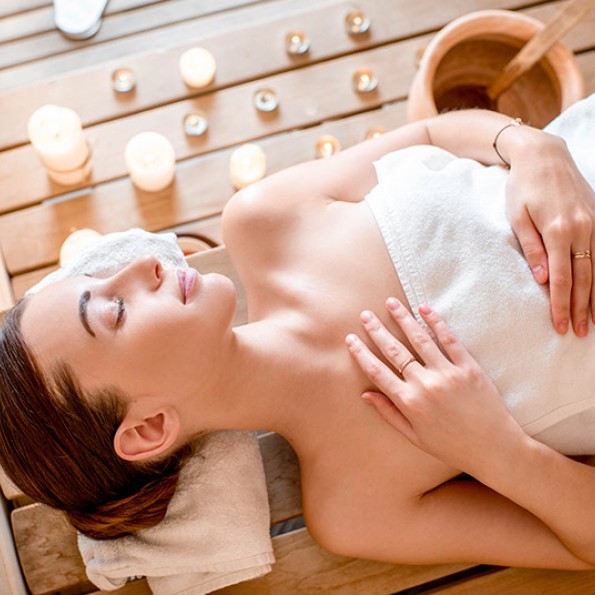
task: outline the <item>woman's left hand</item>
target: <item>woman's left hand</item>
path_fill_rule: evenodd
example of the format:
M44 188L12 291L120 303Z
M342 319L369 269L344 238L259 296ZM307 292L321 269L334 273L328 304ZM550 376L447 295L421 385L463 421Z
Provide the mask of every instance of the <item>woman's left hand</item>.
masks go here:
M355 334L348 335L346 342L352 355L373 384L382 392L366 392L361 396L374 405L384 420L410 440L416 446L454 468L473 474L508 449L517 437L526 438L520 427L508 412L498 391L486 374L458 340L441 317L426 306L419 307L420 313L445 351L446 356L404 306L393 297L386 302L391 315L403 331L423 362L414 357L408 349L390 333L374 314L368 311L362 313L362 321L367 334L382 352L392 368L379 360Z
M508 217L535 278L541 285L549 281L552 318L556 331L565 335L571 323L576 336L584 336L588 333L590 312L595 322L595 193L576 166L564 142L560 139L544 132L522 127L522 132L527 136L514 152L507 186L506 201ZM520 136L521 129L515 129L516 135ZM593 257L587 255L589 250Z

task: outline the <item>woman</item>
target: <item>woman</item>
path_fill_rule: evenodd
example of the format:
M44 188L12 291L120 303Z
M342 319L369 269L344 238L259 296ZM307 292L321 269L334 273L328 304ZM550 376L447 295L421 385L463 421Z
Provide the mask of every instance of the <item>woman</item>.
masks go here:
M498 133L498 154L511 165L509 210L537 281L550 279L553 323L564 334L571 319L578 341L586 341L592 286L591 259L571 259L569 253L588 250L595 210L593 191L574 167L563 141L527 126L509 127L509 118L480 111L449 114L405 127L323 161L303 164L274 175L232 197L223 219L225 242L246 290L250 324L234 329L235 291L227 277L162 270L155 258L143 258L108 279L77 277L51 285L20 303L6 319L1 348L3 417L1 459L10 476L27 494L65 510L76 527L94 537L109 537L156 523L163 516L189 442L200 433L226 428L267 428L285 435L299 455L302 477L304 514L312 535L329 550L348 555L405 563L464 561L562 568L588 568L595 560L581 528L567 519L531 515L524 507L477 483L456 481L458 458L442 462L388 426L357 397L371 388L369 380L351 358L342 340L358 327L357 315L364 307L379 311L388 294L407 300L377 224L364 197L377 184L372 161L403 146L431 144L495 165L501 161L490 145ZM398 325L385 315L384 321L406 347L410 346ZM575 500L579 510L589 508L588 494L578 488ZM479 372L471 377L469 390L489 384ZM534 203L534 188L556 191ZM515 424L503 413L499 418L506 428ZM557 199L561 195L570 195L568 204ZM415 339L421 357L426 353Z

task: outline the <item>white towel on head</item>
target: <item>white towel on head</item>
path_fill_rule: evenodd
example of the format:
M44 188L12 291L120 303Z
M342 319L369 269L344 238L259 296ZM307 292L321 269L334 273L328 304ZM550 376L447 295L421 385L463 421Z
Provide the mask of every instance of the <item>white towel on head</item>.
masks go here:
M163 521L154 527L139 531L133 535L110 540L96 540L79 535L78 542L89 579L102 590L113 590L125 584L132 577L145 576L155 595L198 595L266 574L274 561L269 529L270 517L264 471L255 432L228 431L212 434L202 452L191 458L182 471L177 489ZM45 278L27 293L33 293L51 283L67 277L86 273L111 275L143 254L156 255L164 268L186 267L187 263L173 233L154 234L138 229L104 235L83 250L71 261Z
M173 232L154 234L141 229L135 228L124 232L116 232L105 235L90 243L73 258L56 270L45 277L37 284L28 290L27 294L36 292L51 283L65 278L83 274L103 274L108 276L113 274L139 257L148 254L156 256L164 268L184 268L188 266L182 251L177 245L176 236Z

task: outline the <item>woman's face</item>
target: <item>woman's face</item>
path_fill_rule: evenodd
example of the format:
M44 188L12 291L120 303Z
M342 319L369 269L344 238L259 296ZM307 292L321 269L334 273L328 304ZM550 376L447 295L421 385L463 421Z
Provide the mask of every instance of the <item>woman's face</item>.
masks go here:
M199 275L192 269L164 271L155 257L142 257L108 278L74 277L52 284L30 297L22 317L22 330L25 340L46 372L55 364L62 361L70 365L85 389L92 390L114 385L133 397L152 396L159 399L175 394L184 398L195 391L202 375L208 374L217 361L219 352L230 335L235 311L235 288L229 279L218 274Z

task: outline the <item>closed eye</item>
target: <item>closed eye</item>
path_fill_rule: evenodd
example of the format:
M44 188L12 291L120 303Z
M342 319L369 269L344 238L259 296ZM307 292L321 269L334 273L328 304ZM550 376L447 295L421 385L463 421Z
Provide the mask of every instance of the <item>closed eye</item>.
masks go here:
M116 322L115 326L117 329L120 325L126 310L123 298L118 298L116 301L118 307L117 310Z

